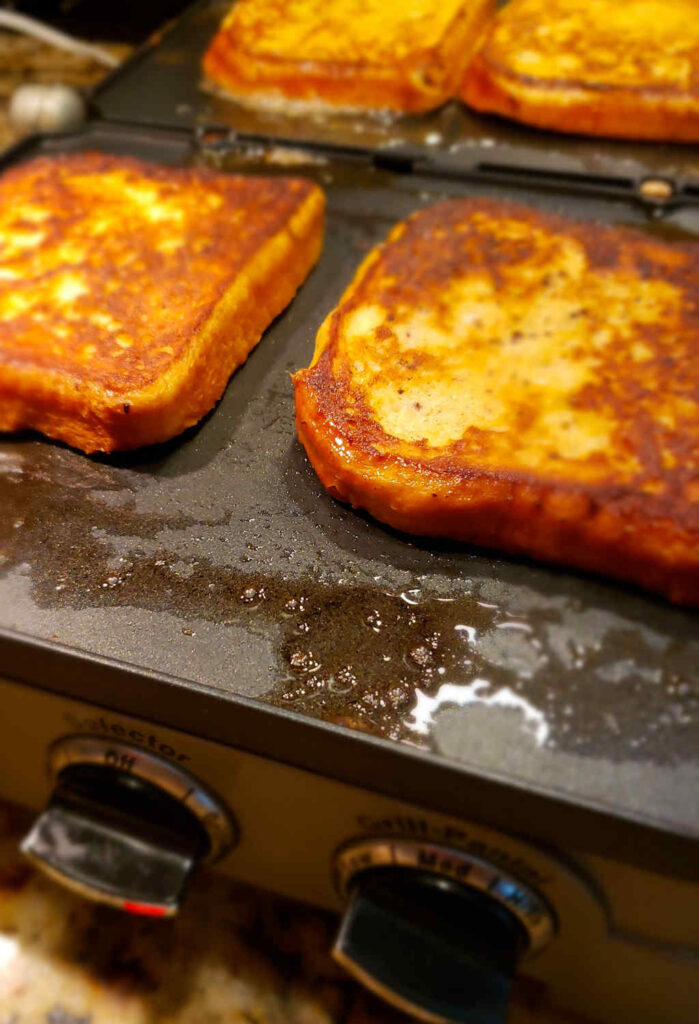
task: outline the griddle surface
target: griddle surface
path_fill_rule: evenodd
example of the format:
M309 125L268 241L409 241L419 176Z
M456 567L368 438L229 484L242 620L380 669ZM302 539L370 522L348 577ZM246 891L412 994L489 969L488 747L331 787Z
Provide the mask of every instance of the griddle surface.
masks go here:
M316 329L349 281L361 257L410 211L450 195L503 194L497 187L391 174L357 165L303 164L279 167L274 150L218 158L227 169L308 174L324 185L330 203L323 258L297 297L232 379L218 407L199 427L170 443L127 456L91 458L34 436L5 437L0 444L0 498L3 560L0 582L0 627L175 676L192 687L227 698L243 696L372 734L403 748L430 750L455 766L686 835L699 832L699 641L696 615L616 584L492 555L465 546L420 542L391 531L326 496L295 437L290 373L310 360ZM28 143L16 159L45 151L98 148L181 164L193 158L186 136L93 127L86 135ZM555 211L639 225L648 230L697 237L699 207L675 211L657 226L636 204L509 188L508 195Z

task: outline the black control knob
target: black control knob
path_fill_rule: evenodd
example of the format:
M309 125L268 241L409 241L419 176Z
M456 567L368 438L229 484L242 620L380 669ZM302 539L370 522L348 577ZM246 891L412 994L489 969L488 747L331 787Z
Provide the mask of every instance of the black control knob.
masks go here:
M233 843L233 821L212 794L181 769L141 749L112 744L90 737L75 737L63 743L54 759L58 768L50 801L22 843L22 850L37 866L61 883L87 897L131 912L168 917L178 910L192 872L200 860L223 853Z
M348 905L333 952L336 959L369 988L398 1007L426 1021L471 1024L502 1024L505 1020L510 988L518 959L528 946L527 933L515 916L493 897L434 873L393 866L376 868L359 873L350 881Z

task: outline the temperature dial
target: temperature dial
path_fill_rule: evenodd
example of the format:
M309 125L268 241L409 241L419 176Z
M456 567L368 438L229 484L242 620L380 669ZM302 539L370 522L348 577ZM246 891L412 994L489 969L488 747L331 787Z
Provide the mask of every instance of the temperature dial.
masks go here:
M199 860L219 858L233 845L237 834L233 820L217 798L189 773L146 750L93 737L70 737L53 747L49 759L56 781L48 805L23 841L21 849L35 864L59 882L89 898L133 912L157 916L171 916L177 912L190 877Z
M349 900L333 952L335 958L369 988L399 1008L432 1024L504 1024L512 981L519 959L543 947L553 933L553 918L547 906L535 892L489 864L463 852L407 841L373 841L359 843L341 852L337 865L339 886Z

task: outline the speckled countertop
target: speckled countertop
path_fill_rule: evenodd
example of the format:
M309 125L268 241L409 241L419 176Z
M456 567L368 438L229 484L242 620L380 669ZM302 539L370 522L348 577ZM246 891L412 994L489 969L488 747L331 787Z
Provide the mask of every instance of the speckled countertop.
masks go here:
M179 918L165 923L131 918L77 899L34 872L17 854L17 841L28 821L27 813L0 803L0 1024L295 1024L400 1024L406 1020L363 992L336 967L327 953L336 923L329 915L281 900L213 875L200 875ZM60 81L86 87L105 72L96 64L64 54L42 44L0 32L0 150L16 138L7 119L7 102L14 88L23 81ZM584 1024L582 1018L556 1015L545 1006L545 992L526 983L519 986L508 1024ZM129 48L112 46L113 52L124 54Z

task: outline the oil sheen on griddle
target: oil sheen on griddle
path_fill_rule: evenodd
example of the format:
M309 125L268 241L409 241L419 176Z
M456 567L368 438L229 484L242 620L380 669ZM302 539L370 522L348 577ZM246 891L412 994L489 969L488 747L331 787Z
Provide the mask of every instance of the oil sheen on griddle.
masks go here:
M411 584L397 588L384 576L367 584L295 572L288 548L289 574L271 568L260 533L241 540L235 568L163 546L162 536L186 529L190 548L198 526L174 509L171 516L138 512L116 492L100 489L114 470L42 444L31 444L30 470L8 449L0 462L3 508L1 574L28 572L35 604L44 609L145 609L180 622L179 631L196 649L198 630L208 623L276 636L267 702L370 733L430 748L435 724L464 709L477 715L493 708L509 713L515 733L529 746L670 765L693 757L699 725L699 695L694 667L697 645L648 630L641 636L622 612L615 618L580 600L557 593L545 596L526 588L504 595L499 582L479 571L446 581L417 574ZM668 623L678 619L677 611L667 608Z

